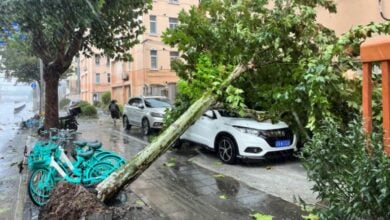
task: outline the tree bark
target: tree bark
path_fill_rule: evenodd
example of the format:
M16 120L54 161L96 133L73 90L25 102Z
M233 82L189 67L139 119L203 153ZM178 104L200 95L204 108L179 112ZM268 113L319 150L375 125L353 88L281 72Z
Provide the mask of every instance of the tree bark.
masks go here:
M184 113L171 125L161 134L157 138L157 139L142 150L133 158L120 168L120 169L113 173L96 187L97 192L97 196L102 202L110 198L115 195L124 187L133 181L167 150L176 140L179 137L185 132L190 125L198 119L209 106L215 103L217 99L217 95L212 90L208 90L202 97L189 107L187 111ZM246 71L248 65L238 65L234 70L218 89L222 90L226 89L229 84L242 73Z
M45 91L45 115L44 126L46 129L53 128L58 126L58 92L59 78L59 74L47 68L44 69Z

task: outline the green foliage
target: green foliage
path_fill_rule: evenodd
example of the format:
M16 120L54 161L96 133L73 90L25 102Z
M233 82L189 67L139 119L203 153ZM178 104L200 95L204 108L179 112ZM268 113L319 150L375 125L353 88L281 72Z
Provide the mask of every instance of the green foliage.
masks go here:
M123 114L124 106L125 105L119 104L118 105L120 112L121 113Z
M321 219L390 219L390 158L385 155L383 151L382 138L382 132L373 133L371 145L374 153L369 157L365 149L367 147L361 124L354 121L346 127L342 127L332 122L327 122L321 127L319 132L314 135L311 141L307 143L303 151L304 165L308 172L308 176L315 183L313 190L318 192L320 198L327 205L323 208L317 210Z
M24 43L30 46L33 55L40 58L43 62L44 78L46 82L46 88L56 88L59 79L69 68L72 63L73 58L81 53L88 57L92 56L97 49L99 53L118 60L131 61L130 48L139 42L138 37L145 29L142 24L142 19L138 19L151 7L151 0L117 0L113 1L97 0L82 1L78 0L55 0L45 1L33 0L29 1L21 0L0 1L0 28L5 31L0 32L0 39L13 39L19 31L12 29L12 23L19 23L20 31L26 35ZM57 89L50 89L53 91L46 91L47 96L45 100L46 111L45 128L54 127L58 122L57 106L58 100ZM50 105L51 111L47 109Z
M96 117L97 115L97 111L95 107L95 106L92 105L87 102L83 101L82 100L79 104L79 105L81 109L81 116L83 116Z
M213 88L227 107L240 111L246 106L254 110L267 111L271 117L283 116L283 120L292 126L297 133L299 129L302 138L308 138L310 133L314 132L324 120L331 121L345 125L352 120L354 115L360 112L361 100L360 78L347 81L343 75L346 71L358 71L360 64L356 59L359 53L359 46L365 39L375 33L390 33L390 23L371 24L354 28L339 38L330 30L316 23L316 6L323 6L333 13L336 9L333 1L323 0L311 1L301 0L275 1L275 7L268 7L270 1L256 1L210 0L202 2L199 8L193 8L188 12L181 12L179 16L180 24L177 28L168 30L163 35L164 42L178 48L182 53L182 61L178 61L173 65L181 80L179 84L179 94L176 101L178 107L167 115L167 122L172 121L192 103L194 99L207 88ZM227 74L218 74L219 68L228 73L236 64L250 62L250 68L226 90L219 91L218 86ZM380 111L375 102L374 112ZM197 81L201 79L205 82L201 84ZM379 94L377 89L375 94Z
M104 92L101 97L101 100L104 106L110 105L109 104L111 100L111 92Z
M93 106L97 107L101 107L102 105L103 104L99 101L94 101L93 104Z
M2 58L2 64L3 64L0 68L4 70L12 72L12 76L17 77L18 81L27 83L36 82L40 82L40 75L38 65L38 61L37 57L33 56L31 52L31 48L18 39L12 39L14 40L9 40L2 50L0 50L0 54Z
M64 98L60 100L59 105L60 109L64 109L64 107L68 106L71 100L67 98Z

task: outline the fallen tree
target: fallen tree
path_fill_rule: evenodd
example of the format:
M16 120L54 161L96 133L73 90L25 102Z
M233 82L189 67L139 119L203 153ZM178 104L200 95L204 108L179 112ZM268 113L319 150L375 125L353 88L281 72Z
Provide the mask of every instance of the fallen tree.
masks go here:
M113 173L96 187L98 200L104 201L115 195L124 187L132 182L156 160L162 154L172 145L181 134L185 132L187 128L201 116L204 111L217 101L218 96L215 91L215 89L210 89L204 93L204 95L188 108L188 110L183 114L150 144L141 151L117 171ZM241 64L236 67L225 81L217 88L220 90L226 89L233 81L235 79L243 73L251 66L251 62L248 64Z

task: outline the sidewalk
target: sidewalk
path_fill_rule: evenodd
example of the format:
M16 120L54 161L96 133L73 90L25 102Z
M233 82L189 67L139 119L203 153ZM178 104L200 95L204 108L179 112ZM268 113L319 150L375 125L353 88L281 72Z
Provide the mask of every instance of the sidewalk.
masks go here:
M190 147L175 151L169 151L163 155L135 181L131 184L128 188L159 214L158 219L250 219L250 215L258 212L263 214L272 215L276 219L301 219L302 212L299 206L251 187L246 184L228 176L205 169L188 160L198 154L195 149ZM146 146L147 142L131 136L139 136L139 129L134 128L129 132L124 132L119 122L115 127L108 116L100 115L99 119L80 119L79 131L82 132L81 139L97 140L103 141L103 147L107 149L112 150L129 159Z
M20 172L19 164L23 161L25 146L32 146L32 140L29 135L31 131L29 130L19 130L14 139L7 143L5 143L5 148L1 149L0 165L1 169L0 176L0 219L8 220L9 219L23 219L23 211L25 200L27 193L27 184L28 178L27 174L28 172L27 165L24 165L21 174ZM27 149L28 152L31 149Z

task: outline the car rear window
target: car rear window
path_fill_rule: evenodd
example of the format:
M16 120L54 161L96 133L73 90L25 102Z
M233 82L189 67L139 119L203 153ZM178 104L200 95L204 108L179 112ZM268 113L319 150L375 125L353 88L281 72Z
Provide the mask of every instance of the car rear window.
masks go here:
M171 107L170 101L168 99L162 98L145 98L145 103L146 107L153 108L158 108Z

